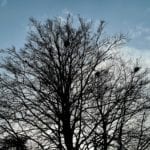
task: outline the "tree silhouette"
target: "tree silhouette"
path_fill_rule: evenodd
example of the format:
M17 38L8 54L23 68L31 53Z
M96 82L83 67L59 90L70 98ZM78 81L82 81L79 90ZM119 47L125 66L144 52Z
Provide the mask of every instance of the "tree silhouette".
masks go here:
M34 143L34 149L81 150L86 150L97 149L103 150L116 149L121 150L125 149L134 150L145 150L150 147L149 142L149 128L146 124L150 104L148 95L149 81L147 74L147 70L141 69L136 70L130 62L125 62L114 53L115 48L126 42L126 37L121 34L110 37L104 35L104 30L105 22L101 21L97 29L92 27L92 23L86 21L80 17L78 19L78 24L74 25L72 16L68 15L65 21L61 21L60 19L48 20L44 23L31 19L32 29L29 34L24 48L17 50L13 47L2 51L3 60L0 66L2 71L0 78L0 88L2 92L1 100L9 102L8 113L0 113L1 122L0 129L1 134L10 133L18 133L23 134L30 138ZM139 119L142 118L144 113L144 117L143 121Z

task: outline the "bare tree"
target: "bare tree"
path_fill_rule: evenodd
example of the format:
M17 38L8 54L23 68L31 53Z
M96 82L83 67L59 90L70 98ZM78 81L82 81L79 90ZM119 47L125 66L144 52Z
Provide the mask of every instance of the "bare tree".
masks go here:
M145 144L145 150L149 147L149 136L143 138L144 133L149 132L148 126L145 126L146 119L143 115L141 123L136 123L139 118L143 114L148 113L149 105L148 85L149 81L147 77L147 71L138 66L123 62L121 59L114 56L114 50L126 41L126 37L121 34L110 37L104 35L104 30L105 22L101 21L97 29L92 28L92 24L79 17L78 24L74 25L72 17L69 14L64 22L60 19L48 20L44 23L31 19L32 27L24 48L19 50L13 48L2 51L2 55L5 58L1 64L1 72L0 85L3 92L1 100L6 101L9 114L0 114L1 121L3 124L0 130L4 137L7 133L24 135L34 142L35 149L82 150L100 149L103 150L116 149L120 150L127 149L134 149L138 150L141 143ZM133 136L133 131L136 131L137 137ZM132 140L137 140L135 147ZM140 127L140 131L135 129Z

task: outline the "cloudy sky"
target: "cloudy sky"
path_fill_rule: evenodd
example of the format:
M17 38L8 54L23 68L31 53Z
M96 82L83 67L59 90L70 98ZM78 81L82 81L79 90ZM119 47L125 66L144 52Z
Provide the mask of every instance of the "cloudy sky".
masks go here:
M127 34L130 40L126 46L126 50L130 52L134 56L140 56L144 58L148 63L150 56L150 0L0 0L0 48L7 48L13 45L18 48L22 47L25 42L25 38L26 38L29 21L29 17L34 17L39 20L48 18L48 17L52 18L56 16L64 16L68 11L74 15L80 14L81 16L94 21L105 20L107 24L106 29L109 34L121 32Z

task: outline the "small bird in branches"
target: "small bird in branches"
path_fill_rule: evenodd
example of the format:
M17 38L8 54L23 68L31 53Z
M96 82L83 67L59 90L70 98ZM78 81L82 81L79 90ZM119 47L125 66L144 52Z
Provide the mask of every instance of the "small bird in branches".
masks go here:
M66 47L70 46L70 42L69 39L68 39L64 41L64 46Z
M141 68L137 66L135 67L134 68L134 73L138 72L140 69Z
M100 72L98 70L95 74L95 77L100 77Z

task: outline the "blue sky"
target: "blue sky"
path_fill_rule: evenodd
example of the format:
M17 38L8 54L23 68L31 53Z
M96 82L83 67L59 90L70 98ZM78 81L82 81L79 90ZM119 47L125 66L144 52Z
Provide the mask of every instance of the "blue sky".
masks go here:
M130 39L131 39L127 45L129 47L135 50L135 49L146 53L150 53L150 0L0 0L0 48L7 48L13 45L18 48L22 47L25 42L25 39L27 35L27 30L29 22L29 18L32 16L39 20L48 18L52 18L58 16L64 16L66 12L71 12L74 16L79 14L83 17L97 21L101 19L106 21L107 24L106 29L109 34L121 32L126 34L127 32Z

